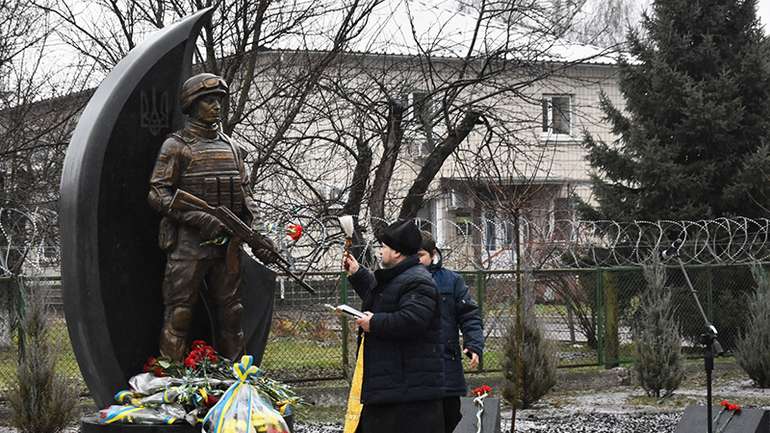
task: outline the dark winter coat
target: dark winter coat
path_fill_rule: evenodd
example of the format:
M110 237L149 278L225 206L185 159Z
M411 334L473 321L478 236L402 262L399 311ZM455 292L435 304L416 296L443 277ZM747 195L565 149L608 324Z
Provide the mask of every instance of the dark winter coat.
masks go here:
M361 400L363 404L380 404L439 399L443 397L443 363L441 359L442 350L437 290L434 282L426 268L420 265L416 256L410 256L393 268L377 270L374 274L362 267L350 277L351 285L363 300L362 311L370 311L374 314L370 322L370 329L364 340L364 368Z
M440 295L441 327L442 340L444 347L445 396L461 396L467 394L467 386L465 381L462 360L463 353L460 348L458 328L462 331L463 339L462 348L476 353L480 358L483 354L484 342L482 322L478 306L471 297L462 277L456 273L444 268L440 259L437 264L430 265L429 269L437 286Z

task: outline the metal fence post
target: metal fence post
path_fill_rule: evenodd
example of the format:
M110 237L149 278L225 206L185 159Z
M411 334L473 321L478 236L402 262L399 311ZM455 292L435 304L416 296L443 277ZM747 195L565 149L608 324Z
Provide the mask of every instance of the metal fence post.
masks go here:
M706 311L709 321L714 321L713 310L713 286L714 274L711 267L707 267L704 271L706 274L706 285L707 295L706 293L707 301L707 311Z
M604 366L608 369L619 366L619 329L618 322L619 318L618 291L618 278L617 273L609 272L604 273L603 298L605 317L605 330L604 347L605 351L604 360Z
M475 281L477 292L477 301L479 308L479 315L482 319L482 327L484 323L484 311L485 289L486 280L484 275L482 271L476 270ZM477 367L477 371L482 372L484 371L484 359L483 355L479 358L479 363Z
M14 306L12 300L13 280L10 278L2 277L0 280L0 318L2 318L0 326L0 349L6 350L10 348L12 343L12 325L14 313Z
M604 321L604 304L603 299L604 295L603 280L603 270L596 268L595 295L595 301L596 329L597 351L597 360L599 365L604 365L604 334L605 330Z
M349 335L349 328L347 318L340 315L339 319L341 328L342 348L341 346L342 366L343 374L347 377L349 377L349 349L348 345ZM347 304L348 300L348 281L347 276L343 271L341 274L339 288L340 286L340 304Z

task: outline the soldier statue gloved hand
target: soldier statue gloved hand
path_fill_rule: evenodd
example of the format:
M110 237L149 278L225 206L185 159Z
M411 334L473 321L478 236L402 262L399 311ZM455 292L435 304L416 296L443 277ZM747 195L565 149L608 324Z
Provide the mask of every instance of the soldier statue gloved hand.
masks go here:
M271 247L269 249L263 248L256 250L252 250L252 253L263 263L267 265L275 263L278 252L277 248L275 244L270 238L263 236L262 240Z
M225 227L216 217L201 211L189 211L184 213L183 220L189 224L200 229L201 237L202 239L209 240L213 239L225 233Z

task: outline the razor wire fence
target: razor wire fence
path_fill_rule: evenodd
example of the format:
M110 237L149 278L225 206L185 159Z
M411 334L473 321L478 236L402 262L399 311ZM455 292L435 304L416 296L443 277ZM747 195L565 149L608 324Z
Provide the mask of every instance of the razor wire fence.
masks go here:
M482 313L486 348L478 372L500 371L505 363L505 343L515 319L516 283L521 280L524 295L532 297L533 311L543 332L555 350L561 367L600 365L610 366L634 360L633 327L638 314L639 300L646 287L642 266L660 262L659 255L677 239L685 240L676 247L710 319L720 332L720 343L730 351L746 326L746 298L756 286L751 277L750 265L768 262L769 220L723 219L698 222L636 222L566 221L529 218L525 215L518 221L438 221L428 227L445 235L440 241L445 265L460 272ZM318 294L313 297L289 279L279 277L275 289L273 321L262 367L273 377L287 381L302 381L349 378L356 355L356 330L352 321L332 315L326 304L337 305L344 302L358 307L361 302L338 269L344 236L329 218L317 223L321 228L306 227L304 245L280 238L279 223L273 224L273 237ZM50 339L59 357L59 372L83 383L69 340L63 313L58 267L58 249L40 229L48 214L10 213L6 210L0 221L5 230L0 243L0 340L0 389L14 383L18 348L14 329L17 311L14 282L29 278L51 308ZM662 262L667 269L667 284L672 290L685 353L698 354L697 342L703 327L696 307L675 259ZM10 274L10 257L27 257L25 272L15 275ZM325 263L320 270L302 266L310 262ZM520 237L518 245L511 231L518 228ZM22 233L13 238L8 232ZM376 241L367 239L370 248ZM522 266L516 270L517 257Z
M481 364L475 372L492 372L502 370L505 360L505 343L515 322L516 280L521 277L525 296L533 296L534 313L545 336L552 344L562 368L601 365L609 367L636 359L632 328L638 318L640 297L648 285L639 266L589 269L549 269L520 274L514 271L473 271L460 273L480 308L484 326L485 349ZM281 291L283 300L277 295L273 328L266 357L274 374L285 379L311 379L308 375L295 372L313 373L318 378L337 378L349 375L354 364L357 334L352 321L330 315L324 304L338 302L360 307L360 300L340 273L315 274L313 283L321 287L334 287L336 291L322 290L323 299L311 298L300 288L285 279ZM694 265L686 268L710 319L720 332L720 342L730 353L746 325L747 297L755 287L749 265L702 266ZM674 267L667 267L667 284L671 288L685 354L700 356L698 341L705 327L680 270ZM287 354L300 370L287 368L278 353L299 341L305 342L301 350ZM473 373L468 366L467 360L463 360L467 373Z

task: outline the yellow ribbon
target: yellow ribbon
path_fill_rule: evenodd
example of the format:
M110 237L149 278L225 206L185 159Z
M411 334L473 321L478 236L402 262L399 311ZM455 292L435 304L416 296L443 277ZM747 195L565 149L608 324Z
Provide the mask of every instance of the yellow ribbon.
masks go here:
M364 337L362 334L361 342L358 351L357 360L351 384L351 388L348 399L348 404L346 413L343 433L355 433L359 423L361 414L363 407L361 403L361 393L363 380L364 344Z
M129 400L133 398L133 393L129 391L125 390L117 392L114 397L116 401L120 403L124 403Z
M233 370L236 375L241 382L245 382L249 376L257 374L259 370L253 363L253 357L249 355L244 355L239 363L234 363Z
M126 406L125 408L115 412L106 418L103 423L106 424L111 424L120 420L124 418L128 418L131 423L129 415L133 413L143 409L142 407L136 407Z
M233 365L233 371L240 381L235 387L231 387L225 394L222 401L217 404L218 408L222 405L220 410L217 416L219 417L213 433L228 432L227 428L224 428L225 418L222 414L227 413L234 400L234 396L238 393L240 387L244 385L249 376L258 374L259 370L253 363L253 357L248 355L244 355L239 362ZM213 408L206 417L207 419L213 412Z

